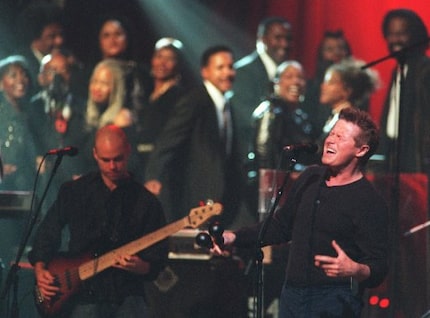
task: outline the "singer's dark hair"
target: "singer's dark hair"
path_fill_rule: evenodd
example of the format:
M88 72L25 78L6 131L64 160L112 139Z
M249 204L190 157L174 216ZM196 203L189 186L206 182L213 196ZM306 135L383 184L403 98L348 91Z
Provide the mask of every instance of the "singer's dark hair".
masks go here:
M339 114L339 118L352 123L356 125L360 128L361 132L356 138L355 142L357 146L368 145L370 150L360 159L359 164L363 167L365 166L369 159L376 151L378 147L379 143L379 130L377 126L371 117L370 114L365 111L353 107L349 107L342 110Z

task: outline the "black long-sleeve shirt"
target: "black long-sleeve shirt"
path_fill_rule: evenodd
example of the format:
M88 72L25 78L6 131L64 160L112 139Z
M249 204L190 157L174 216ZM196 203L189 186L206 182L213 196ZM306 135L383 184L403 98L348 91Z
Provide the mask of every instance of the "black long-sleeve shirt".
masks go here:
M62 231L67 227L69 232L68 253L72 256L78 256L89 253L100 255L154 231L166 224L160 202L140 184L130 179L126 180L114 190L110 191L103 182L100 173L91 173L74 181L63 184L55 201L37 231L29 258L31 263L42 262L49 263L56 255L61 245ZM117 302L129 295L143 295L143 280L155 278L167 257L167 244L164 240L138 253L139 257L151 263L150 272L146 275L137 275L121 269L110 268L83 282L80 295L89 301L113 301Z
M384 200L378 194L368 180L364 178L346 185L328 187L325 183L325 168L312 166L301 175L287 195L286 203L277 211L269 224L265 237L262 241L263 245L274 244L291 241L287 271L287 283L301 287L339 283L350 283L350 277L338 278L327 277L322 270L314 266L314 255L321 255L338 256L331 243L334 239L352 260L370 266L370 277L361 283L359 287L374 287L381 283L388 271L387 255L388 251L388 210ZM249 246L256 243L257 235L260 225L237 231L235 244L240 247Z

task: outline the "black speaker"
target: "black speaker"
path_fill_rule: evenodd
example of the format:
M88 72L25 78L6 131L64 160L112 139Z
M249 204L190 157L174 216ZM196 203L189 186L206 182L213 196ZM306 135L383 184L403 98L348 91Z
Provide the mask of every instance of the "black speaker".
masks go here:
M177 318L248 318L247 299L247 285L242 262L231 258L222 258L214 257L207 260L198 260L170 259L167 266L154 282L148 283L145 288L148 303L150 307L151 317L156 318L162 317Z

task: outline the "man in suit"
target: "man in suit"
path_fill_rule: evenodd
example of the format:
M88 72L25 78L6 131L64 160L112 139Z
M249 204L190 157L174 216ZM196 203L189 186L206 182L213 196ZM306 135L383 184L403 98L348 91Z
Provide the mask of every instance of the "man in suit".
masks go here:
M32 81L35 86L33 92L37 93L40 88L37 78L41 64L42 58L46 55L51 53L55 50L62 48L64 41L63 26L62 21L63 19L61 7L47 3L36 2L25 9L19 17L18 22L24 36L22 46L17 52L26 58L30 71Z
M390 10L385 16L382 25L382 31L390 53L396 54L399 63L393 73L391 84L387 96L380 124L382 137L381 148L382 153L386 158L386 168L391 172L423 172L428 171L430 156L430 90L430 60L425 54L428 44L428 32L423 21L415 12L405 9ZM404 78L400 92L400 69L402 65ZM396 157L399 152L400 156Z
M407 176L411 173L425 173L429 176L430 142L430 60L425 53L428 46L428 31L422 19L413 11L406 9L395 9L387 12L382 23L382 30L388 49L397 59L398 63L393 72L391 83L388 87L387 96L380 122L381 140L380 153L385 156L385 161L381 168L390 174ZM419 237L399 240L394 233L392 245L396 247L392 256L391 265L394 278L398 280L396 285L402 287L393 289L392 293L396 297L391 301L410 316L420 316L426 309L426 293L422 292L428 284L428 276L425 271L426 263L426 255L417 252L410 254L411 250L420 251L416 248L423 245ZM417 224L421 218L420 212L410 207L411 196L404 182L393 184L396 191L392 191L391 204L393 211L392 221L394 230L408 224ZM417 193L426 190L415 187L411 190ZM407 263L401 260L407 255Z
M292 34L290 23L285 19L281 17L268 17L260 22L257 32L256 47L255 51L235 62L234 66L236 70L236 77L233 89L232 106L234 110L235 121L237 128L237 136L242 173L244 176L242 189L244 190L245 205L241 215L242 223L248 223L247 219L251 218L251 222L256 221L257 209L257 203L256 174L252 159L248 155L252 150L253 137L255 133L253 126L252 113L258 105L272 93L273 89L273 82L276 72L277 66L283 62L288 58L291 47Z
M235 74L233 53L229 47L221 46L208 47L203 54L201 60L201 75L203 80L202 84L193 89L179 100L156 143L154 151L150 157L145 172L146 181L145 186L155 194L159 194L162 186L159 180L171 162L175 160L175 165L184 168L177 172L182 173L184 177L182 182L174 191L182 191L183 203L178 209L178 218L186 214L191 208L208 199L223 203L225 209L220 219L226 227L231 223L236 215L239 192L236 184L239 180L236 157L235 137L233 127L233 122L228 103L227 92L231 90Z
M276 69L278 65L287 59L291 46L291 27L288 21L280 17L270 17L263 20L258 27L256 45L256 50L234 63L236 71L236 77L233 89L234 93L232 100L232 104L235 109L235 115L240 134L239 137L240 146L242 155L247 156L249 142L252 135L251 117L254 110L262 100L272 93L273 87L273 80L276 73Z

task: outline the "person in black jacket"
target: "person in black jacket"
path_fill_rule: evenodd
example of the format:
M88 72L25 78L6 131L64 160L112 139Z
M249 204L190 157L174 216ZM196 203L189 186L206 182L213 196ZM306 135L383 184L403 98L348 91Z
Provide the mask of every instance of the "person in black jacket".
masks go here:
M183 96L177 103L156 142L154 150L145 169L145 185L154 193L159 195L162 185L160 181L163 175L167 171L168 165L175 159L183 165L179 168L184 176L183 185L183 200L182 207L177 207L181 217L185 215L190 209L209 199L223 203L224 211L221 217L225 225L229 227L235 216L240 190L237 184L240 180L238 173L235 140L234 122L227 94L232 87L235 74L233 66L233 54L230 48L222 45L207 48L202 55L201 62L201 69L202 83Z
M291 188L284 204L271 218L264 236L258 242L261 246L291 241L286 277L280 299L280 317L307 317L311 318L324 317L361 317L363 289L377 286L382 282L388 271L388 209L386 203L365 177L363 171L369 158L376 150L378 143L378 133L377 126L366 112L353 108L346 108L340 112L339 119L325 141L322 157L322 166L311 166L302 173ZM263 222L254 226L240 229L234 232L224 231L223 236L225 246L232 245L239 247L251 247L257 245L257 236ZM212 251L218 254L224 254L216 244Z
M383 35L390 53L404 52L398 55L398 64L393 73L380 122L381 132L381 146L380 153L385 156L384 170L391 172L429 172L430 160L430 95L428 87L430 86L430 60L425 53L428 46L428 31L422 19L413 11L406 9L395 9L388 12L383 19L382 26ZM400 91L400 68L403 64L404 81ZM401 130L401 136L398 135Z
M256 49L251 53L243 57L234 63L234 67L236 71L236 77L233 89L232 104L235 110L234 114L238 129L238 146L242 163L247 164L249 147L252 143L253 128L252 125L252 113L257 105L273 93L273 81L276 73L276 69L280 64L288 59L292 45L292 28L290 23L283 17L272 16L264 19L259 23L256 37Z

